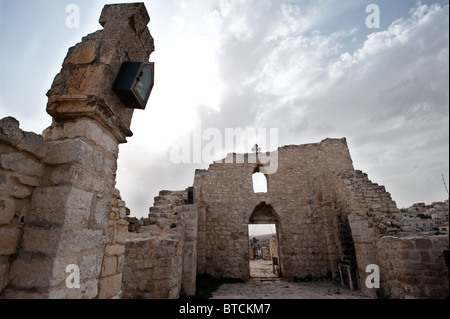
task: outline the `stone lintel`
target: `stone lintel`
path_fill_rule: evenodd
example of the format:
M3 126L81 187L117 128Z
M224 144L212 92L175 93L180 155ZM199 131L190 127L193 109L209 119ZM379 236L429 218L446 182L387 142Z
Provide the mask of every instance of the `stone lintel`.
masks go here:
M104 100L94 96L62 95L64 96L50 97L48 102L47 111L55 120L60 121L84 117L88 117L97 121L106 127L117 139L119 143L126 143L126 137L130 137L133 136L132 131L121 122L119 118L116 117L114 113Z

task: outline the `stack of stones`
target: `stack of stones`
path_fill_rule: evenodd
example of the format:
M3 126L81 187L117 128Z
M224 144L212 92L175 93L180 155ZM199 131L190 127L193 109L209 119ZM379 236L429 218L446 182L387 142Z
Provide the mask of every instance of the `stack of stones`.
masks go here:
M191 295L195 294L196 258L196 235L197 225L196 211L194 205L188 205L187 191L162 191L155 199L154 206L150 208L149 218L144 220L139 233L130 232L127 239L126 248L125 264L123 274L123 298L168 299L176 299L182 294Z
M41 184L41 180L43 173L43 165L41 162L45 153L43 137L32 132L21 131L19 122L14 117L7 117L0 120L0 292L7 286L10 263L10 257L16 253L20 239L23 226L27 218L28 211L30 210L31 196L34 189Z
M125 203L121 198L119 190L115 189L111 204L111 211L109 217L107 236L107 241L104 254L99 282L99 293L98 298L103 299L114 299L121 298L121 291L122 273L125 255L125 244L128 231L128 223L125 218L128 210L125 205Z

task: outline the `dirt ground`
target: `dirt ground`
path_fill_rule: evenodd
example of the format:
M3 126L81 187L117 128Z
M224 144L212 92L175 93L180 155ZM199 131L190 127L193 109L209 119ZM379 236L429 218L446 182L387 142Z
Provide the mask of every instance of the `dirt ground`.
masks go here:
M277 276L273 273L272 262L271 260L251 260L250 263L250 277L255 278L276 278Z
M353 291L337 283L329 281L307 282L288 282L276 277L272 272L272 265L271 261L255 260L257 261L251 261L250 268L251 279L245 283L222 284L213 294L211 299L371 299L362 295L360 291Z

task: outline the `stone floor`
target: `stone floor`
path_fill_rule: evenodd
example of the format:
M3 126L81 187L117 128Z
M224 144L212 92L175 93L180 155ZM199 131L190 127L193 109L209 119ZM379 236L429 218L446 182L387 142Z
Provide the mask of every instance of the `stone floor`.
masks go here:
M211 299L371 299L362 295L360 291L353 291L334 283L328 281L312 282L287 282L277 278L264 279L260 278L251 278L247 283L223 284L213 293Z
M250 277L255 278L253 277L258 277L258 278L262 277L267 278L274 278L278 277L273 273L272 261L270 260L250 260Z
M260 260L256 261L252 261L250 265L252 279L245 283L222 284L213 294L211 299L371 299L362 295L360 291L353 291L336 283L329 281L305 282L290 282L284 281L280 278L276 278L272 272L272 266L271 261L265 261Z

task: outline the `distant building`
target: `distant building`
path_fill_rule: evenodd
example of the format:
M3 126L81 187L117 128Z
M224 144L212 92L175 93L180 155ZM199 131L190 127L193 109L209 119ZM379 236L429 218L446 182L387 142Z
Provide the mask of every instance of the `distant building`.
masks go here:
M448 199L443 202L434 202L430 205L426 205L423 203L417 203L408 208L404 208L401 210L403 218L404 225L410 226L418 230L423 231L431 231L438 230L440 225L444 225L449 222L449 212ZM448 225L447 228L448 231Z
M449 222L448 222L444 224L442 224L437 226L439 231L444 232L448 232L449 228Z

